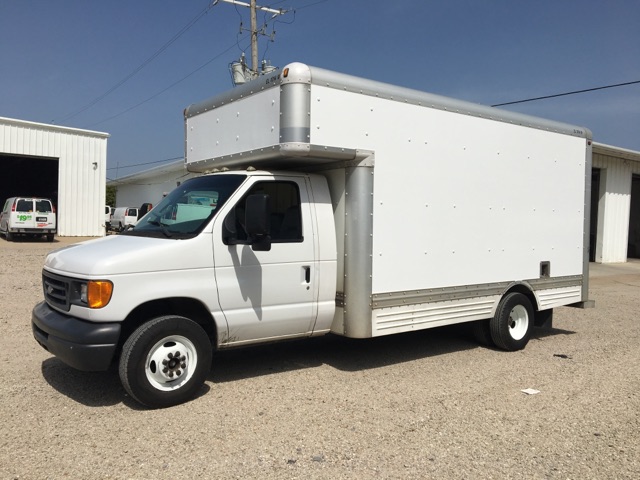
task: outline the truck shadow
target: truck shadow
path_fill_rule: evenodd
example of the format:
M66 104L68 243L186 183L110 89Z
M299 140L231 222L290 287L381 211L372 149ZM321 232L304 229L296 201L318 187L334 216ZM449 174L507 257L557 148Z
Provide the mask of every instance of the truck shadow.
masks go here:
M121 385L119 376L117 363L113 364L109 370L101 372L86 372L77 370L65 364L53 356L42 363L42 373L44 378L51 387L72 400L87 407L102 407L113 406L121 403L134 410L144 411L148 409L131 398ZM195 398L205 395L211 388L205 384L199 391Z
M218 352L214 356L211 372L207 380L214 383L230 382L279 373L317 367L325 364L342 371L351 372L373 369L456 352L481 348L471 334L468 325L455 325L446 327L362 340L330 335L315 338L257 346ZM56 358L52 357L42 362L42 375L46 382L57 391L78 403L90 407L104 407L123 403L133 410L147 410L129 397L121 385L116 363L106 372L83 372L68 366ZM570 335L575 332L565 330L535 328L531 341L557 335ZM211 387L205 384L196 397L207 394Z
M294 370L317 367L326 364L342 371L351 372L378 368L461 351L482 348L473 337L469 325L455 325L432 329L361 340L332 335L321 337L217 352L214 356L212 371L208 379L214 383L229 382ZM554 335L573 334L574 332L551 328L534 328L531 341Z
M54 356L42 362L42 374L47 383L57 391L80 404L91 407L101 407L115 405L122 402L126 394L120 383L117 368L102 372L88 372L80 371L68 366Z

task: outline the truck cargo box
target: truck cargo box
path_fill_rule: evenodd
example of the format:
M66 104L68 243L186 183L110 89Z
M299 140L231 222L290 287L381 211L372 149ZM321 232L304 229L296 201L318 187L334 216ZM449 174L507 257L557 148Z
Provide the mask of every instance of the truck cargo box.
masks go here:
M504 293L518 285L533 293L538 311L569 304L585 305L588 289L588 233L591 160L591 134L588 129L491 108L294 63L268 78L260 79L188 108L185 112L186 144L185 162L188 170L202 172L225 168L291 169L323 173L329 181L334 209L339 255L337 303L341 309L333 330L352 336L364 337L491 317Z

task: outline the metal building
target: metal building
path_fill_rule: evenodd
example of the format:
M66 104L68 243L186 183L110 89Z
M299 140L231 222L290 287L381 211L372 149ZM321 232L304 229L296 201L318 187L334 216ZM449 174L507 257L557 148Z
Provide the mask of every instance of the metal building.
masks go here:
M57 234L61 236L104 236L104 212L108 133L98 132L38 123L0 117L0 167L2 171L0 178L0 203L10 196L39 196L51 199L56 207L57 217Z
M186 179L198 175L188 172L183 159L177 161L140 172L109 181L106 185L115 187L117 192L116 197L116 207L139 207L144 203L150 203L154 206L162 199L164 195L172 190Z
M628 150L603 144L593 143L592 197L591 212L591 260L600 263L626 262L628 258L640 258L640 152Z

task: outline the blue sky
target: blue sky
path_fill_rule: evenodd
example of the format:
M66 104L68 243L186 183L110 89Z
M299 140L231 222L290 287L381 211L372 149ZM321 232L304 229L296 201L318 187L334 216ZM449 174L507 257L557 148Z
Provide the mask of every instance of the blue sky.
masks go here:
M278 66L294 61L488 105L640 80L640 2L636 0L441 0L265 0L257 4L293 10L274 20L267 17L267 32L276 31L274 43L262 37L259 56ZM108 178L116 178L162 164L163 160L181 157L184 149L183 108L231 88L228 64L244 51L250 56L248 33L239 34L241 21L249 27L249 10L221 2L202 14L212 2L208 0L1 0L0 5L0 116L107 132L111 135L108 144ZM516 111L591 128L595 141L640 151L640 84L504 107ZM194 23L167 47L167 43L196 19Z

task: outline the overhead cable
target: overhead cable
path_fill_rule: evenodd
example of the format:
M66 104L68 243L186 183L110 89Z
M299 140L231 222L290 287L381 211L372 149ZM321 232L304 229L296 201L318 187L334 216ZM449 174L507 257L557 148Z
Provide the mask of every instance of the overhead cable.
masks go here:
M179 156L175 157L165 159L147 162L129 165L123 166L110 167L105 170L110 170L123 169L132 167L143 166L153 164L166 162L178 160L185 158L182 156Z
M59 119L58 122L63 122L75 117L93 106L105 98L116 90L138 73L162 53L185 33L212 8L214 4L212 2L189 22L177 33L158 50L126 76L105 92L94 99L78 110Z
M236 47L237 43L235 43L218 54L185 76L169 85L167 87L144 100L134 105L119 113L102 120L89 125L88 128L90 128L106 122L122 115L141 106L182 82L196 73L220 57Z
M496 107L523 103L565 96L602 90L607 89L631 85L640 83L640 80L634 81L592 88L568 92L557 94L538 97L521 100L502 103L491 105L491 107Z

